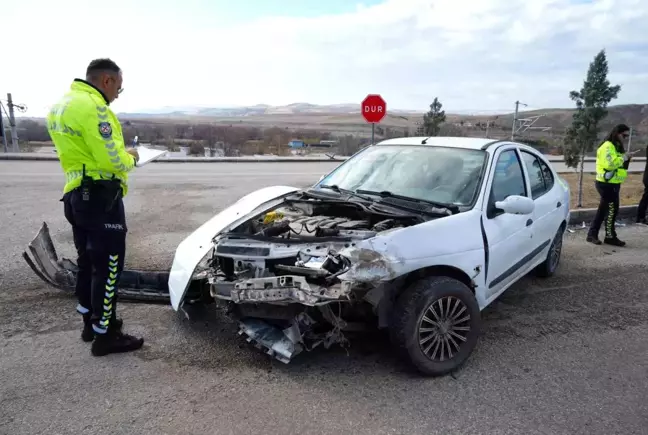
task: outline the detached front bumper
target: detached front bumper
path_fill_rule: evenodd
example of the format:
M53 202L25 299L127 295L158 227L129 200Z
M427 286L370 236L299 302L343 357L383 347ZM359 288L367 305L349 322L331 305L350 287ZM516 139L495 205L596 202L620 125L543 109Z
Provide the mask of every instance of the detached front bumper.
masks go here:
M65 258L59 259L50 235L49 229L45 221L37 234L23 253L23 258L40 279L49 285L67 292L74 293L78 266L70 260ZM168 283L169 272L155 271L124 270L121 275L119 285L119 299L146 302L161 302L168 303L170 300L169 296Z

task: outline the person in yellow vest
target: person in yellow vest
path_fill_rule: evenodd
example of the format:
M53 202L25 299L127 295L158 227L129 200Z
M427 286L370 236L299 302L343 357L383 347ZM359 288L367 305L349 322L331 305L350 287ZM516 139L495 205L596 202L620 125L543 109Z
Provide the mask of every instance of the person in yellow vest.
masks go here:
M597 245L602 244L598 237L601 225L605 220L605 237L603 243L621 247L627 244L617 237L615 223L619 207L620 185L626 180L631 156L638 151L627 154L623 144L628 140L630 128L623 123L615 126L597 150L596 161L596 177L595 186L600 196L600 201L597 212L588 232L586 240Z
M123 73L116 63L109 59L95 59L87 67L85 80L75 78L69 90L50 110L47 117L47 129L56 149L65 178L63 190L64 215L71 225L78 258L77 263L79 268L76 281L77 311L82 315L84 324L81 336L84 341L92 342L91 353L96 356L142 348L143 340L121 332L123 323L116 315L116 299L120 276L123 269L127 228L123 200L128 191L128 174L135 166L139 158L136 149L126 149L120 123L109 106L122 93Z

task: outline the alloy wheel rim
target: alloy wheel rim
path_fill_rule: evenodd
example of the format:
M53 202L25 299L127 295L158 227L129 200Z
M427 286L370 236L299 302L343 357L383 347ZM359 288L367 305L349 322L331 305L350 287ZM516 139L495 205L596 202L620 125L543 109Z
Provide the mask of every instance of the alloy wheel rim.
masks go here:
M561 250L562 242L562 238L557 238L554 242L551 249L550 260L551 258L551 265L552 271L556 267L559 259Z
M419 346L426 357L435 362L443 362L451 359L461 350L461 346L467 341L470 330L470 322L471 318L466 304L458 298L453 296L445 296L433 302L425 311L419 323L418 334Z

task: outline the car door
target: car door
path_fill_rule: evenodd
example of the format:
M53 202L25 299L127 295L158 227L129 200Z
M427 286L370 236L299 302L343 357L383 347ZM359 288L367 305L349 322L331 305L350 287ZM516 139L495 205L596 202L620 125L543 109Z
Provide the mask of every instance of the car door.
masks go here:
M520 153L526 172L527 178L529 181L531 197L534 201L535 205L533 215L533 222L531 227L535 248L537 250L544 251L551 243L562 220L557 218L560 213L562 204L556 193L556 181L550 168L537 154L528 150L520 149Z
M522 275L526 272L526 266L528 256L533 249L531 227L534 215L523 215L507 214L495 208L495 203L502 200L511 195L529 196L521 160L515 146L507 146L495 152L493 170L487 185L487 193L482 213L483 232L487 249L487 261L485 298L488 303Z

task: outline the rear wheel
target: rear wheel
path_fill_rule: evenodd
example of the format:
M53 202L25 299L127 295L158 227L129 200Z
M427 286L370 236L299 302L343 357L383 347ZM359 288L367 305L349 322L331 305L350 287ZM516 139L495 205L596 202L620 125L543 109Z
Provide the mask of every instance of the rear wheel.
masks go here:
M433 376L445 375L461 367L468 359L477 343L480 324L480 310L474 295L466 285L453 278L436 276L422 279L412 284L398 299L392 314L392 321L390 327L390 335L393 343L413 364L423 374Z
M561 225L556 234L551 244L545 261L538 266L535 271L536 275L540 277L550 277L556 272L561 258L563 237L564 236L565 226Z

